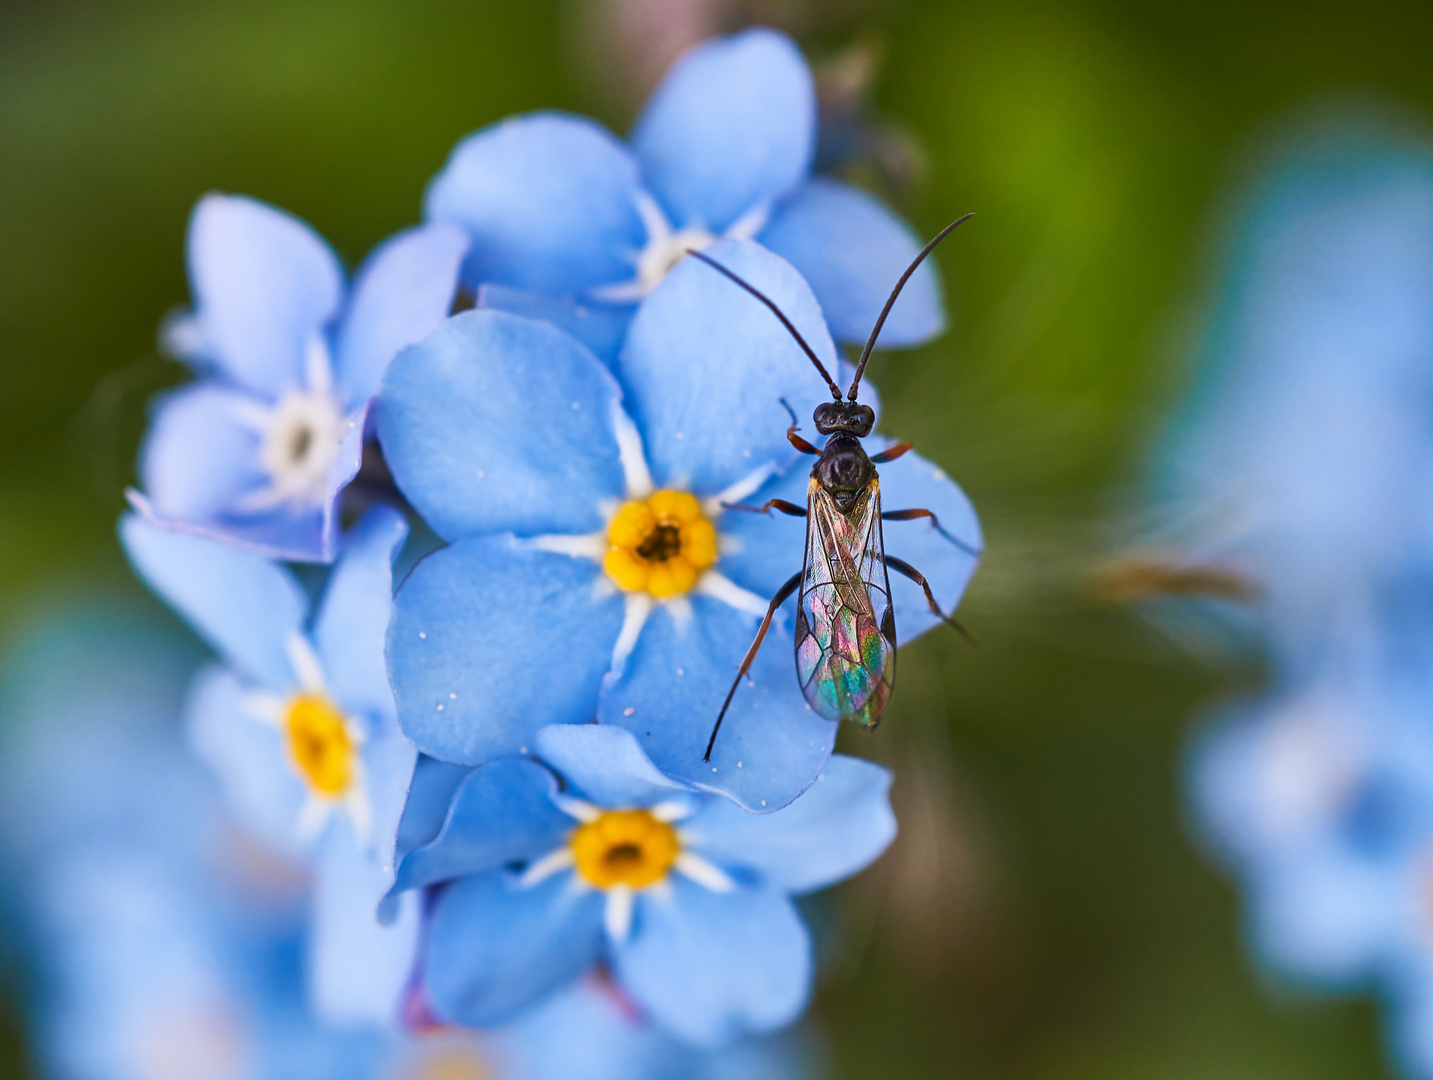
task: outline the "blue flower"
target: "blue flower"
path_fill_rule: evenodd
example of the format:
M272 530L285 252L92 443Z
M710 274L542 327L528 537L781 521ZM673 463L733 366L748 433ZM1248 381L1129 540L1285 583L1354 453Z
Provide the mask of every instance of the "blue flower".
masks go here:
M555 994L503 1029L481 1035L488 1067L495 1080L751 1080L800 1080L813 1075L811 1055L804 1041L787 1036L747 1039L712 1051L687 1046L656 1029L608 980L588 979Z
M1325 673L1320 683L1291 687L1270 701L1236 707L1198 736L1191 759L1192 797L1205 840L1236 874L1246 897L1246 933L1259 964L1286 980L1328 991L1376 991L1390 1003L1390 1046L1410 1076L1433 1076L1433 943L1428 932L1428 884L1433 871L1433 738L1426 721L1433 690L1427 675L1431 636L1420 647L1424 675L1415 681L1394 677L1382 665Z
M240 820L279 851L312 858L316 864L311 955L312 993L321 1012L335 1021L392 1023L411 968L419 915L412 903L389 912L391 925L380 927L374 911L392 881L398 825L417 753L395 726L393 702L383 663L383 642L391 610L391 558L408 533L402 516L382 507L368 513L351 533L310 622L308 596L290 572L264 558L207 539L161 529L134 514L121 521L122 543L140 576L190 622L223 661L196 676L187 707L191 741L223 782Z
M650 293L688 249L704 247L718 238L754 239L791 262L810 283L835 336L842 341L864 341L893 283L920 248L906 227L875 199L846 184L810 176L816 129L816 103L812 76L794 43L772 30L756 29L696 47L678 61L633 128L629 149L593 120L544 112L508 120L464 139L427 194L427 219L463 226L474 240L463 277L480 295L480 303L557 322L609 362L614 359L633 303ZM882 333L885 345L915 345L939 333L944 321L935 271L923 266L911 280Z
M803 526L724 509L728 502L760 502L774 493L804 503L806 469L788 470L799 456L785 438L789 408L806 417L823 398L821 381L768 309L694 259L677 267L640 307L614 372L577 341L549 325L489 309L463 313L393 361L378 404L379 439L400 490L449 546L421 561L398 593L388 654L402 728L420 749L440 759L473 765L527 748L542 725L599 720L631 729L663 772L756 809L784 806L815 779L833 744L836 726L808 709L792 672L794 644L784 624L773 628L753 670L754 687L738 692L710 766L701 761L709 730L771 596L802 566ZM789 264L749 241L722 241L711 253L774 299L832 370L837 358L813 295ZM931 465L911 453L883 470L884 506L933 508L949 533L978 548L979 526L964 494ZM923 522L889 529L890 550L911 556L946 605L958 600L978 560ZM901 578L893 583L897 630L907 641L935 624L919 589Z
M556 995L506 1028L494 1032L354 1033L325 1030L309 1015L303 991L305 877L244 842L226 817L211 779L185 746L177 721L198 650L148 615L88 606L28 624L0 674L0 704L7 719L0 790L0 839L16 937L24 942L31 980L22 999L34 1028L29 1041L46 1074L77 1080L412 1080L453 1075L508 1080L669 1080L673 1077L791 1080L806 1073L804 1046L788 1039L747 1041L711 1054L686 1048L652 1027L609 984L589 980Z
M84 608L27 628L24 645L10 655L3 681L6 727L3 790L7 874L12 877L34 983L23 996L34 1026L32 1044L47 1074L81 1080L152 1080L157 1077L229 1080L260 1075L267 1080L347 1080L380 1075L373 1065L389 1040L372 1036L337 1036L320 1030L305 1013L302 991L302 877L242 843L223 815L212 783L185 748L177 722L184 682L198 659L192 646L148 618L118 609Z
M629 732L604 725L553 725L538 731L533 744L544 763L512 757L480 767L460 785L439 836L403 859L396 889L447 883L435 893L424 970L427 995L436 1014L469 1026L502 1024L605 960L622 988L657 1025L696 1045L713 1045L788 1025L800 1015L809 996L812 958L807 932L789 897L831 885L864 867L883 851L895 834L886 770L854 758L832 757L821 780L798 801L775 813L753 816L720 797L704 795L658 771Z
M336 552L338 495L358 472L367 408L394 353L431 331L449 313L467 240L452 226L432 225L399 234L381 245L361 268L349 294L336 256L316 233L293 217L248 198L212 195L199 201L189 227L188 256L195 311L167 327L167 345L192 365L202 378L159 399L138 466L144 493L130 492L132 504L154 522L181 531L215 537L274 558L327 563Z
M1398 570L1410 549L1433 539L1425 511L1433 449L1427 417L1433 408L1433 370L1426 360L1433 343L1433 150L1421 143L1343 124L1319 126L1287 145L1242 201L1232 222L1210 319L1199 339L1197 381L1158 457L1159 504L1171 525L1154 543L1179 567L1236 574L1261 598L1259 628L1290 653L1307 653L1308 637L1358 610L1381 577Z
M1190 795L1205 842L1237 875L1246 897L1248 936L1260 964L1287 979L1329 990L1375 990L1390 1003L1392 1051L1410 1075L1433 1076L1433 942L1428 933L1428 883L1433 872L1433 735L1426 722L1433 699L1433 522L1425 508L1433 476L1433 374L1427 362L1433 343L1433 151L1425 144L1345 122L1319 126L1282 155L1245 202L1204 350L1208 369L1164 459L1163 481L1185 517L1173 543L1180 559L1197 568L1233 569L1257 588L1260 635L1273 669L1270 693L1226 709L1197 739L1189 757Z

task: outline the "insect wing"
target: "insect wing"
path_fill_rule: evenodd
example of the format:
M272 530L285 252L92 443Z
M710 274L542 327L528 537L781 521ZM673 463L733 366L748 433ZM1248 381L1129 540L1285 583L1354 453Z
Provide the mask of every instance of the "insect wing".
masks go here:
M799 681L807 701L815 711L831 720L850 719L871 727L878 723L894 684L895 633L881 529L878 479L873 479L846 514L813 477L809 488L807 540L796 631L796 663Z

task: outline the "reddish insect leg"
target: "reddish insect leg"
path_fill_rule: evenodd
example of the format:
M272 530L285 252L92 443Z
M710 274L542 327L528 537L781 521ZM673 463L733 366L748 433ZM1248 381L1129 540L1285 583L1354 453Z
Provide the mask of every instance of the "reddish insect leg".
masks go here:
M888 567L895 570L917 584L923 589L925 597L931 612L955 629L972 647L978 644L966 628L952 617L944 614L941 610L924 575L903 560L886 554L885 561Z
M934 512L927 509L911 509L890 511L882 513L882 520L893 521L905 521L926 518L930 519L932 526L953 544L971 556L979 558L983 552L972 547L944 530Z
M703 758L704 762L709 762L714 743L728 707L741 680L746 675L756 656L767 632L775 612L796 589L802 576L799 571L791 577L778 591L772 599L754 640L742 662L736 677L727 695L714 726Z
M806 454L815 455L819 455L821 451L803 438L796 434L796 425L794 424L788 428L787 437L791 444L799 451Z
M908 442L902 442L894 445L883 451L871 456L871 462L880 464L895 460L903 455L912 448L912 444Z
M805 517L807 513L806 508L779 498L774 498L769 500L760 507L754 507L741 504L722 503L724 509L756 513L766 513L773 508L788 516L799 517Z

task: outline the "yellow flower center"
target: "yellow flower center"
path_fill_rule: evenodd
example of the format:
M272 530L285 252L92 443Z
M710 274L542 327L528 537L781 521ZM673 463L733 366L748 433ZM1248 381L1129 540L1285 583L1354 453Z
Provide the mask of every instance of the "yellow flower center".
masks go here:
M330 798L337 798L345 795L354 781L355 748L348 732L344 716L332 703L320 695L301 693L290 699L284 725L292 758L303 776L317 793Z
M618 885L641 889L663 880L677 857L680 850L676 832L670 825L659 820L646 810L617 810L603 812L599 817L578 827L571 836L570 845L578 873L596 888L605 889Z
M702 571L713 565L717 556L717 536L714 526L703 515L698 500L688 492L659 490L645 500L624 502L607 528L609 547L603 562L606 572L621 589L631 592L644 591L659 599L680 595L693 588Z

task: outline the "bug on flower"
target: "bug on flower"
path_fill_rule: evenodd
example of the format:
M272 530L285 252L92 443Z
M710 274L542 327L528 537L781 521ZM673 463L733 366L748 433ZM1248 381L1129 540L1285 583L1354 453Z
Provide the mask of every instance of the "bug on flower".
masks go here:
M795 414L786 436L798 451L818 457L811 471L806 508L778 498L757 507L733 505L727 508L766 513L773 509L808 521L803 569L785 582L773 597L716 720L703 759L708 761L732 697L757 655L776 610L800 587L794 648L798 679L810 708L830 720L853 720L871 729L878 725L894 686L896 634L888 572L891 568L919 585L932 612L969 639L964 627L942 611L925 577L914 566L884 552L882 522L926 519L951 542L974 556L980 553L944 531L932 510L920 508L882 511L877 465L893 461L911 449L911 443L900 443L869 456L860 442L874 427L874 410L856 400L867 361L889 312L915 269L944 238L973 215L967 214L948 225L921 250L894 286L861 353L850 388L844 393L778 305L726 267L699 251L688 252L763 302L788 330L826 382L835 400L818 405L812 417L818 433L829 437L821 449L799 437Z

